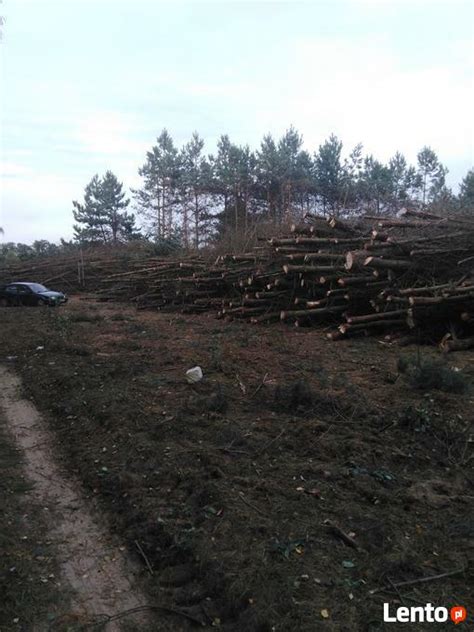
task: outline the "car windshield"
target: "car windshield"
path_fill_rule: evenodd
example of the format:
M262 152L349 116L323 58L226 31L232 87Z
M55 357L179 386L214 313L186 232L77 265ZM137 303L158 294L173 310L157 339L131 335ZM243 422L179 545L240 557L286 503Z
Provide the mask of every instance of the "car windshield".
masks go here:
M44 286L40 284L36 283L31 283L29 284L24 284L26 285L33 291L39 293L45 292L49 290Z

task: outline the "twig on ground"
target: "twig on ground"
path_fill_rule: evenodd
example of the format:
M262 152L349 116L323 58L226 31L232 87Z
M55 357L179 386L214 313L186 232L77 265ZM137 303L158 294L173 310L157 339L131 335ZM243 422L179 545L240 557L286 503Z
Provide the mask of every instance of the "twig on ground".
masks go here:
M252 456L250 452L242 450L234 449L230 447L217 447L217 449L226 453L231 454L241 454L249 456Z
M245 396L247 391L246 387L244 383L238 374L237 375L237 372L235 376L238 383L240 389Z
M254 392L250 395L250 399L254 397L260 390L264 385L265 383L265 381L268 376L268 371L264 376L261 382L257 387Z
M392 428L392 427L396 426L398 422L396 421L391 421L390 423L384 426L379 430L378 429L377 434L380 434L387 430Z
M390 578L387 578L387 580L393 588L393 589L397 594L401 603L404 605L405 605L405 603L403 597L400 592L398 588Z
M105 614L101 615L97 615L97 621L80 626L82 630L97 628L99 626L103 626L110 622L118 620L134 614L139 614L148 610L155 611L159 610L181 616L201 626L205 626L206 624L203 620L187 612L170 606L158 605L146 605L133 608L118 613L114 615L109 615Z
M282 429L280 433L270 441L261 448L254 453L254 457L259 455L265 451L272 445L284 434L285 430L286 429Z
M361 548L357 542L350 536L346 533L338 526L327 519L324 522L324 524L329 531L331 533L342 540L345 544L349 546L358 550Z
M154 573L153 569L146 555L143 550L143 549L137 540L134 540L134 544L135 544L149 571L152 576Z
M249 502L244 496L242 492L239 492L238 496L242 501L242 502L262 515L266 515L266 513L257 506Z
M390 581L391 588L395 589L399 587L413 585L433 581L458 574L459 574L465 571L465 568L455 570L431 576L424 577L413 580L404 581L402 582L394 583ZM380 588L374 589L368 592L372 595L387 590L389 587L385 586Z

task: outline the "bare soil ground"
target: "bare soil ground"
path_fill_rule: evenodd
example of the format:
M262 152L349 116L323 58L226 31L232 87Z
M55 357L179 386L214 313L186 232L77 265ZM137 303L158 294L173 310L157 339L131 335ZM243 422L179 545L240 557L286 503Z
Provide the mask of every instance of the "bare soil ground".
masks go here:
M13 630L20 632L37 629L36 625L38 621L44 622L46 628L57 615L59 608L68 609L69 603L69 593L62 584L46 523L41 514L41 508L36 500L30 483L25 476L22 455L15 445L7 426L4 414L0 408L0 495L1 501L0 524L0 628L2 632Z
M12 372L0 366L0 406L6 421L6 426L23 455L25 477L32 486L31 495L43 514L50 546L58 567L57 578L71 597L70 608L59 607L55 617L51 616L49 622L38 620L31 626L36 630L45 630L49 627L59 630L72 629L108 622L107 629L112 632L120 630L120 624L114 620L114 616L125 607L129 610L135 609L141 614L134 619L145 626L146 618L140 608L147 605L146 598L131 584L134 572L118 542L108 536L101 524L101 514L94 516L82 497L81 486L57 466L52 450L52 438L36 408L20 395L20 381ZM23 612L19 612L18 625L23 628Z
M60 310L2 309L1 350L23 377L26 390L46 416L66 465L82 482L85 492L106 510L110 525L123 539L141 567L150 604L165 608L155 614L173 630L187 630L200 623L235 631L383 631L382 605L386 600L395 605L465 605L472 618L473 488L473 395L415 391L396 370L400 351L375 339L329 342L319 330L296 330L280 325L261 327L215 320L212 315L188 316L135 311L127 306L75 300ZM474 382L473 353L461 352L448 358ZM196 385L186 384L184 372L195 364L203 367L204 379ZM456 571L441 579L396 588L393 584ZM341 538L332 526L337 525L355 544ZM429 629L429 625L413 624L399 629ZM437 354L434 349L422 349L422 354ZM152 621L149 630L161 629Z

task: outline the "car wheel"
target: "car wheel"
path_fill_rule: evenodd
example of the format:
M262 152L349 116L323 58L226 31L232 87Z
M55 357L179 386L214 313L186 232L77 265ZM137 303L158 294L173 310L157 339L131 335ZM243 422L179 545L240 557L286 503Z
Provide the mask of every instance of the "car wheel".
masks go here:
M1 298L0 301L0 307L7 307L9 304L9 302L7 298Z
M47 301L43 299L39 299L37 305L41 307L46 307L48 306L48 302Z

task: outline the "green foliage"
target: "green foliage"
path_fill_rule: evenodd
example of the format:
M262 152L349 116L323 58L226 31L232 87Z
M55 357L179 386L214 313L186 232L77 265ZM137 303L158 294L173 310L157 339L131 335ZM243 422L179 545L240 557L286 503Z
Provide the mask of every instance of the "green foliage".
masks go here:
M458 198L445 184L446 170L431 147L425 147L418 153L416 166L410 165L399 151L386 164L365 153L360 143L348 152L340 139L333 134L320 145L315 153L304 148L302 135L292 126L278 139L267 133L256 152L248 146L235 144L226 133L218 139L216 153L206 155L204 139L196 132L180 149L176 146L169 132L164 128L137 171L142 180L140 187L132 190L134 204L145 230L145 236L137 234L134 215L126 211L130 202L115 175L108 170L102 178L97 175L86 185L83 202L74 201L75 244L63 242L58 246L41 240L30 246L23 244L5 244L0 252L0 258L6 261L53 254L55 248L62 252L84 243L117 243L140 238L156 244L156 254L172 253L179 247L197 249L220 241L227 250L240 250L252 244L259 228L271 233L277 226L299 220L308 212L318 215L358 216L367 213L394 213L404 206L428 206L435 212L469 211L474 208L474 170L470 171L463 180Z
M104 318L102 314L92 312L84 311L83 312L79 311L75 311L70 313L66 316L69 321L73 323L76 322L88 322L92 323L97 322L104 320Z
M314 158L314 163L315 181L318 193L322 200L323 206L323 210L328 210L332 212L337 211L342 201L342 187L344 179L344 173L341 161L341 156L343 144L335 135L331 135L329 139L323 144L319 148Z
M183 241L186 248L192 244L195 248L199 248L207 229L206 197L205 192L211 186L211 171L210 166L203 153L204 141L195 131L191 139L182 149L179 158L182 168L179 179L179 184L182 201L182 207ZM191 241L191 234L194 235Z
M289 560L291 555L295 553L300 553L303 548L307 543L306 539L300 539L288 540L290 539L280 540L274 538L271 542L269 546L269 550L274 553L280 554L287 560Z
M429 147L425 147L417 154L418 168L419 187L421 194L421 201L423 205L436 200L445 188L445 177L448 171L440 162L435 152Z
M126 314L119 313L112 315L110 318L110 320L114 321L121 322L125 321L128 322L132 320L131 316L130 316Z
M367 208L371 208L375 213L379 213L384 207L390 196L392 189L392 173L389 167L384 165L372 156L365 157L363 170L360 183L361 196L365 203Z
M135 216L126 212L129 202L123 191L123 186L111 171L107 171L105 175L101 178L96 174L85 188L84 200L82 204L76 201L73 202L74 209L72 213L77 224L74 226L75 240L82 243L117 243L134 239L137 235L135 227Z
M460 188L459 200L461 209L465 209L474 210L474 169L470 169L462 181Z
M0 262L7 263L13 263L17 261L29 260L38 257L43 257L52 256L61 253L61 246L59 246L46 240L37 240L31 245L20 243L9 242L0 245Z
M439 390L452 393L463 393L467 391L469 387L469 381L463 373L455 370L447 365L444 361L439 359L423 358L416 356L400 356L398 363L398 371L404 375L412 388L420 390Z
M146 161L138 171L139 175L143 178L143 185L140 189L132 190L135 200L136 207L143 218L148 229L157 241L169 237L174 228L173 215L179 201L179 181L182 170L181 159L170 135L167 130L163 129L154 146L147 152Z
M225 414L229 405L229 399L222 384L217 384L217 387L212 392L205 394L196 393L190 396L184 404L183 407L183 412L194 414L206 414L210 413Z
M225 234L229 229L235 233L246 229L249 222L248 212L249 208L248 201L254 194L255 157L248 146L240 147L230 142L229 137L226 135L221 137L218 143L218 151L216 157L211 156L210 161L215 176L213 181L214 191L221 196L224 203L222 212L216 214L217 221L216 232L218 236Z
M415 432L427 432L433 425L436 416L440 415L427 406L417 406L419 407L407 406L399 415L399 423L402 427L406 427Z
M222 344L218 333L212 340L209 350L210 354L209 365L210 369L214 371L223 371L223 355Z
M290 411L309 410L313 407L315 400L315 396L309 384L304 380L298 380L289 384L277 386L274 397L276 406L281 410Z

